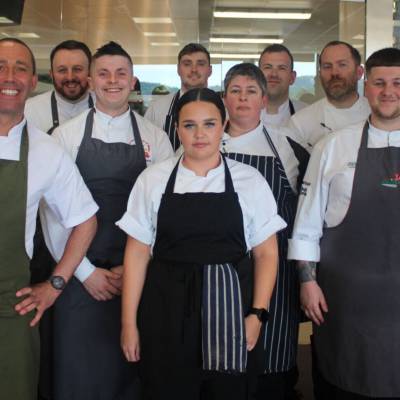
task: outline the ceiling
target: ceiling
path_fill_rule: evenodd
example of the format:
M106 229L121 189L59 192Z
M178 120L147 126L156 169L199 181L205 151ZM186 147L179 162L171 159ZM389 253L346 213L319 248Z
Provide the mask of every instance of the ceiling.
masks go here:
M26 0L21 25L12 27L0 26L0 36L14 36L24 33L34 33L40 37L23 39L31 46L38 61L39 68L47 69L49 54L52 48L62 40L73 39L85 41L92 50L109 40L117 40L133 57L136 64L174 64L180 48L187 43L200 41L213 53L236 53L259 54L266 44L231 44L209 43L210 37L278 37L284 40L283 44L290 48L297 61L312 60L326 42L340 38L351 42L363 51L365 24L365 4L358 1L317 0L228 0ZM246 3L246 9L267 10L305 10L313 13L310 20L283 20L237 19L213 18L214 9L242 8ZM136 23L133 17L171 17L172 23ZM145 36L146 32L152 34L168 34L177 36Z

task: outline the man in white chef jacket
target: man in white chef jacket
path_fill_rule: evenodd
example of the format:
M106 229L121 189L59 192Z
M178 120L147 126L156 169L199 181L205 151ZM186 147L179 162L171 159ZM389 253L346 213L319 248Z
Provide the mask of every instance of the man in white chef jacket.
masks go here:
M279 44L272 44L264 49L259 58L259 67L262 71L267 81L267 95L268 101L265 108L261 114L262 122L268 127L278 127L286 125L292 115L308 105L300 101L289 98L289 87L294 84L296 77L296 72L294 69L294 62L292 54L286 46Z
M368 117L370 110L367 99L359 93L357 88L358 82L362 77L364 71L361 65L361 57L357 49L345 42L339 41L331 41L322 49L319 59L319 77L326 96L293 115L289 121L288 125L291 137L311 152L314 145L323 137L337 130L357 122L363 121Z
M18 39L6 38L0 40L0 183L2 188L0 193L0 385L2 398L17 400L37 400L39 365L39 341L37 325L43 314L59 297L69 282L76 267L82 259L95 233L96 227L95 214L98 208L71 159L57 143L26 120L23 113L26 99L36 86L37 80L34 56L28 46ZM50 247L54 258L58 261L49 280L35 284L30 283L29 261L32 256L37 210L41 199L46 203L64 229L65 234L54 241L55 245Z
M50 62L51 66L50 73L53 83L54 89L38 95L27 100L25 110L25 114L28 120L41 130L51 134L56 127L74 117L93 106L94 98L89 89L88 79L91 60L91 52L85 43L73 40L67 40L57 45L52 51L50 55Z
M314 147L302 188L292 238L289 242L288 258L298 260L302 308L314 324L314 388L317 399L337 399L400 398L400 382L398 378L400 349L397 344L400 333L399 309L400 305L399 285L400 279L398 266L400 233L399 229L400 173L400 49L386 48L373 53L366 62L365 93L371 108L371 114L368 119L344 128L322 139Z
M181 96L187 91L194 88L200 88L207 87L209 78L212 72L212 68L210 60L210 55L207 49L199 43L189 43L182 48L178 55L178 60L177 71L181 81L181 87L178 92L163 96L150 103L149 107L144 116L157 126L167 132L174 150L178 149L180 145L180 141L176 132L174 117L176 104Z

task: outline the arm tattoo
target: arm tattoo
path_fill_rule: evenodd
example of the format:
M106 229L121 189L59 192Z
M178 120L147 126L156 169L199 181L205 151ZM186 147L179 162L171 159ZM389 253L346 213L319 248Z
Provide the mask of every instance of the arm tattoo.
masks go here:
M316 262L308 261L298 261L297 266L298 274L300 283L302 283L310 281L315 281L316 279L316 268L317 264Z

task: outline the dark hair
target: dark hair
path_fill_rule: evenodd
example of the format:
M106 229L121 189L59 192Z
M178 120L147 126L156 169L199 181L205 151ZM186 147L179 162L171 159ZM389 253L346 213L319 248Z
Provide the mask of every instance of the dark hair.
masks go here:
M197 52L201 52L205 54L206 54L209 63L210 65L210 54L206 48L202 45L198 43L190 43L186 45L185 45L180 51L178 55L178 63L180 62L182 57L186 55L192 54Z
M288 48L286 46L279 44L273 44L269 46L268 46L264 49L260 55L259 62L259 67L260 65L262 56L267 53L273 53L284 52L289 56L290 62L290 67L292 71L294 67L294 60L292 55Z
M373 67L390 67L395 66L400 67L400 49L391 47L387 48L383 48L371 54L367 60L365 66L367 77Z
M179 115L182 108L187 104L192 102L201 101L210 103L214 104L217 108L219 112L221 117L222 123L224 123L226 119L226 114L225 107L221 98L218 93L210 89L206 88L195 88L186 92L179 100L176 107L175 114L175 121L179 122Z
M117 43L113 41L111 41L98 48L96 51L93 56L93 60L95 60L103 56L109 55L112 56L120 56L124 57L128 60L131 65L133 65L132 59L128 53L122 48L122 46Z
M351 54L351 56L355 62L355 63L358 67L361 63L361 56L358 50L352 46L348 43L343 41L336 40L330 42L325 45L323 49L322 49L318 59L319 66L321 66L321 59L325 49L329 47L342 45L346 46L349 50Z
M245 76L256 81L262 92L262 96L266 94L267 84L266 78L260 69L255 65L251 63L241 63L235 65L229 69L225 77L224 82L224 90L226 95L228 87L231 82L235 77L240 76Z
M80 50L87 56L89 67L91 62L92 57L91 52L87 45L84 43L79 41L73 40L67 40L60 43L55 47L53 49L51 52L50 56L51 68L53 67L53 61L56 53L60 50Z
M28 45L26 43L19 39L10 37L8 37L0 39L0 43L3 42L11 42L19 44L25 47L28 51L30 55L31 59L32 67L32 71L35 76L36 72L36 63L35 58L32 51Z

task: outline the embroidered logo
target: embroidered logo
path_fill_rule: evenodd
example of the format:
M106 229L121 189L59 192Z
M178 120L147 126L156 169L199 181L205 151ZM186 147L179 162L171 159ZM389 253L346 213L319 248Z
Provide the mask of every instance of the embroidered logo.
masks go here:
M381 184L382 186L392 188L396 188L400 187L400 174L398 173L397 172L394 176L394 177L383 180Z
M309 182L303 181L300 191L300 195L306 196L307 195L308 187L308 186L312 185Z
M142 139L142 142L144 151L145 159L147 163L151 163L152 161L152 154L150 144Z

